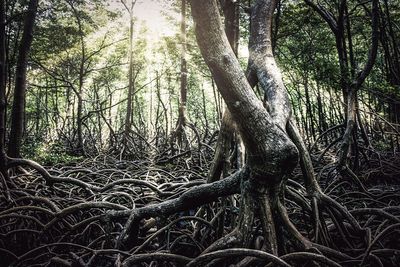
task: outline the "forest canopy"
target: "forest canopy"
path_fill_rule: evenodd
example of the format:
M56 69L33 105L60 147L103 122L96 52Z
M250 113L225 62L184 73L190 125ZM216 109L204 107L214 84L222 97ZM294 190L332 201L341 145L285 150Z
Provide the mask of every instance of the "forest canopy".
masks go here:
M400 224L400 2L388 0L68 0L0 0L0 266L342 266L400 266L399 230Z

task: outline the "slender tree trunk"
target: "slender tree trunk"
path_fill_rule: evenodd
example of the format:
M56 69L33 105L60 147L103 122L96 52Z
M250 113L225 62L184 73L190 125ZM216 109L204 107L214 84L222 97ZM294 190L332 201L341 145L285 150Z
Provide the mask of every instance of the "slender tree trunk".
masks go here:
M335 36L336 46L339 60L340 72L340 81L344 103L344 109L346 129L342 139L339 158L337 166L342 175L349 175L357 181L357 176L351 170L348 165L348 159L351 146L351 142L357 129L356 118L357 111L358 91L370 72L375 62L377 52L379 36L378 31L378 26L379 22L378 15L378 0L372 0L372 39L369 51L368 59L362 71L356 74L354 69L356 64L354 56L352 52L352 43L350 33L350 25L347 26L347 31L349 40L350 58L350 71L348 60L345 31L346 29L346 20L347 0L341 0L339 4L338 15L338 19L334 18L332 14L328 12L320 5L315 4L312 0L304 0L307 4L320 14L330 27ZM357 184L362 187L362 183ZM347 24L349 24L349 20L347 20Z
M165 130L164 135L166 139L165 140L169 139L168 138L169 121L168 118L168 108L166 104L164 102L163 98L161 94L162 90L161 85L161 76L160 76L157 71L157 80L156 78L157 84L157 95L159 103L161 103L161 104L163 111L165 127Z
M24 128L25 110L26 78L27 72L28 56L33 38L33 31L38 5L38 0L30 0L24 23L24 28L19 50L16 71L16 77L14 93L11 122L10 141L9 139L8 153L10 157L20 157L20 151Z
M182 0L181 5L181 56L180 91L180 110L179 117L180 115L180 120L182 120L182 125L185 126L186 120L186 114L187 92L187 76L188 72L187 67L186 52L187 48L186 33L186 0Z
M82 123L83 123L82 119L83 113L83 72L80 72L80 73L77 98L77 111L76 115L77 135L77 141L76 152L79 156L80 155L84 154L83 141L83 127ZM83 70L83 66L81 66L81 71ZM83 61L83 56L82 58L82 63Z
M186 131L187 117L186 113L187 93L187 76L188 72L187 67L187 62L186 57L187 49L186 22L186 0L181 0L181 22L180 26L181 48L181 59L180 82L180 95L178 119L176 128L173 139L177 139L179 147L181 148L183 144L184 138L186 138Z
M133 62L133 32L134 22L133 11L131 8L129 11L130 18L129 41L129 63L128 86L128 91L127 102L125 119L125 123L123 140L123 144L127 146L127 140L129 136L131 130L132 124L132 119L133 107L132 107L134 91L133 74L134 69Z
M77 155L84 155L83 132L83 123L82 119L83 115L83 94L85 74L86 48L85 43L82 23L78 13L74 10L75 15L78 23L80 37L81 49L81 56L79 68L79 80L77 93L77 112L76 116L78 145L77 143Z
M205 91L202 87L202 97L203 111L204 123L205 131L203 140L205 140L209 135L209 126L207 112L206 98Z
M349 88L347 103L346 118L346 129L342 139L342 142L340 152L340 156L338 164L338 168L348 170L348 156L351 142L355 129L356 124L357 104L357 97L358 91L365 80L371 71L373 66L374 66L377 54L379 36L378 29L379 18L378 17L378 0L373 0L372 5L372 39L369 52L368 59L363 69L352 82Z
M5 147L6 125L6 83L7 79L6 56L6 22L5 5L5 1L1 1L0 4L0 173L7 181L8 175L6 168L6 154Z
M382 37L381 41L385 49L385 55L387 62L388 68L387 73L389 82L395 86L400 86L400 51L394 30L393 25L392 19L390 13L390 9L388 1L384 0L384 11L381 11L382 21L383 21L382 25L384 25L388 28L381 27L381 33ZM390 48L390 43L392 47Z
M308 121L310 128L310 133L311 137L315 140L316 136L315 132L314 117L312 107L310 92L308 91L310 91L308 79L308 72L307 72L303 75L305 75L304 84L305 93L306 111L306 117L308 117Z
M51 128L49 118L50 109L49 108L49 93L50 83L48 79L46 79L45 99L45 108L46 112L45 113L45 123L46 133L45 137L48 138L49 136L50 130ZM57 92L57 87L56 90Z

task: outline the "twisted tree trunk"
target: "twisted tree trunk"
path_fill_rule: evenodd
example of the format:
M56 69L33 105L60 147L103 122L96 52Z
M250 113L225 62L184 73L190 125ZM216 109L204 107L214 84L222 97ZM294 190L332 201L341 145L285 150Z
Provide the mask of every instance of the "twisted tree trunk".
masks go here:
M228 109L225 109L222 118L220 130L218 136L214 158L208 177L208 182L212 182L221 179L221 173L223 177L227 177L231 166L230 157L231 146L232 144L235 131L235 126L230 113ZM236 56L238 55L239 37L239 2L235 2L228 0L222 0L220 1L222 8L223 6L225 32L232 49Z
M218 249L238 246L251 248L253 239L258 233L254 232L256 219L260 224L263 234L263 246L256 249L268 251L276 255L285 253L288 244L298 250L303 250L315 248L325 254L342 259L347 256L324 246L312 242L300 233L290 219L284 204L285 198L286 183L290 173L297 164L299 158L307 193L310 203L305 198L300 200L313 218L314 228L313 236L315 241L326 240L326 230L325 220L321 220L323 213L319 210L325 211L340 227L348 229L349 224L363 240L366 233L351 214L344 207L321 191L315 176L310 156L292 117L289 99L279 70L272 54L271 37L272 19L277 0L257 0L251 10L251 18L252 28L251 33L249 65L247 75L241 68L224 31L216 0L191 0L192 12L196 27L196 37L203 56L210 69L232 117L244 141L248 157L247 165L239 171L224 179L192 188L176 198L152 205L114 213L113 216L129 216L124 228L116 243L117 248L125 247L130 248L137 245L140 220L144 218L168 215L215 201L219 198L241 192L240 212L236 227L232 232L217 240L201 253L205 254ZM267 109L256 96L252 89L258 82L268 98ZM255 258L247 257L235 266L251 266Z
M242 181L242 194L241 213L237 230L229 236L222 239L206 251L214 249L220 246L226 246L228 242L249 246L252 226L256 212L259 212L264 232L264 238L269 249L273 254L278 254L277 225L279 218L278 214L284 213L280 200L284 186L285 176L291 172L298 162L298 151L286 133L285 130L291 114L291 109L286 90L283 84L280 72L272 55L271 36L272 17L277 1L258 0L252 8L252 35L250 43L251 71L249 80L258 80L267 93L269 105L269 112L264 107L253 91L230 45L223 28L216 1L211 0L201 1L192 0L191 4L193 17L196 24L196 36L202 54L213 75L219 89L244 141L248 157L247 167L249 176Z

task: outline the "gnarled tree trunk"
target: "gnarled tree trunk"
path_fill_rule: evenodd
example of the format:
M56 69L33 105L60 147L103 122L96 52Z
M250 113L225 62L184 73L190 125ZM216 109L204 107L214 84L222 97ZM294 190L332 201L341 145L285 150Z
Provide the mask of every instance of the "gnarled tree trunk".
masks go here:
M242 183L242 194L241 213L237 230L229 240L248 246L250 241L251 229L255 213L259 210L267 246L273 253L277 254L278 245L276 233L276 215L281 212L280 198L283 189L284 177L291 172L297 163L298 153L296 147L289 138L285 131L290 115L291 107L278 69L272 54L271 37L271 24L276 1L257 1L252 10L252 28L253 33L250 47L252 72L254 76L266 90L270 107L268 112L253 91L231 47L224 31L216 2L212 0L200 1L192 0L192 12L196 25L196 37L203 56L213 75L219 89L244 141L248 155L247 167L249 176ZM226 244L227 238L223 238L220 242L216 242L215 247Z
M218 198L241 192L240 212L236 228L229 234L216 241L205 250L202 254L219 249L238 246L251 248L254 235L254 224L258 216L263 234L263 245L261 249L277 255L284 254L287 243L299 250L303 250L315 247L330 255L334 250L313 243L301 234L290 220L284 204L286 183L290 173L297 164L299 157L308 196L312 202L308 204L305 198L300 200L310 211L314 221L314 232L315 240L319 240L319 229L326 230L320 219L319 207L326 211L334 221L348 222L357 233L365 233L351 214L337 202L322 192L316 180L310 156L291 116L291 108L287 93L283 83L280 71L273 57L271 44L272 18L278 0L257 0L251 9L251 33L249 66L247 76L241 68L224 31L216 0L191 0L192 12L196 27L196 36L202 54L213 75L219 90L244 141L247 153L247 164L243 169L224 179L193 188L175 199L127 211L129 218L117 242L117 247L134 245L137 240L138 226L142 218L166 215L214 201ZM267 109L256 96L252 89L258 82L268 98ZM250 266L254 258L246 258L237 266Z
M230 168L230 155L231 145L234 137L235 127L232 117L229 110L225 108L222 118L221 125L217 140L216 149L212 165L208 177L208 182L212 182L221 178L221 174L225 177L227 176ZM225 18L224 22L225 32L232 49L236 56L238 55L239 37L239 1L234 2L229 0L222 0L220 1Z

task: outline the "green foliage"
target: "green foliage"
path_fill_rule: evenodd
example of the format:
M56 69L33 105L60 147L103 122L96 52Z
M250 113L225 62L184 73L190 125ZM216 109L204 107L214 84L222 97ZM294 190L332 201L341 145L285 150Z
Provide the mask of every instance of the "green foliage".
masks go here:
M38 143L36 142L29 142L24 145L22 153L26 157L31 159L41 164L50 166L58 164L63 164L72 165L75 163L82 161L83 157L70 155L65 152L65 148L62 144L56 143L50 143L50 144L43 142Z
M77 100L82 99L83 133L87 150L96 153L109 149L113 132L118 136L124 128L129 80L129 14L119 1L43 0L40 5L28 74L28 87L26 103L26 138L25 155L47 163L76 160L61 152L70 149L77 137ZM285 84L291 96L295 115L307 129L313 122L321 128L328 126L319 121L327 117L325 124L331 125L341 123L343 108L340 81L341 75L339 67L334 34L323 19L302 1L281 1L281 12L275 14L277 23L275 54L279 65L282 70ZM137 5L142 5L142 9L135 9L133 52L134 91L132 110L132 129L148 142L154 141L154 132L166 134L175 128L178 112L180 83L181 50L180 25L180 1L161 1L155 1L163 7L159 15L165 17L164 31L154 33L150 20L146 22L139 19L147 6L146 1L138 1ZM187 52L188 86L187 114L190 121L197 126L200 134L218 129L217 113L223 105L218 92L214 95L211 76L197 45L189 7L187 17ZM348 0L351 39L357 68L361 68L367 60L371 31L368 10L369 4ZM400 91L388 77L388 58L392 55L380 47L376 64L359 94L363 99L370 98L367 90L374 90L387 98L400 99ZM26 2L10 0L8 12L9 73L14 73L18 45ZM247 47L249 35L249 16L241 7L239 61L244 70L247 66ZM389 12L394 26L397 43L400 37L398 26L400 21L399 4L389 0ZM336 1L322 1L323 5L333 15L337 14ZM385 105L377 103L375 109L384 117ZM310 112L314 114L321 112L320 118L310 122ZM11 74L9 88L11 97L14 80ZM51 145L42 145L43 140L53 140ZM255 2L246 0L244 6ZM389 43L392 50L396 43ZM361 108L367 107L361 102ZM206 124L210 129L205 130Z

